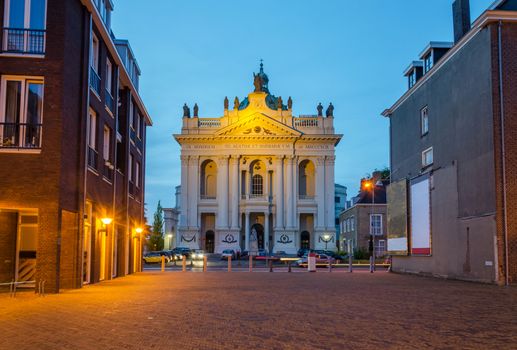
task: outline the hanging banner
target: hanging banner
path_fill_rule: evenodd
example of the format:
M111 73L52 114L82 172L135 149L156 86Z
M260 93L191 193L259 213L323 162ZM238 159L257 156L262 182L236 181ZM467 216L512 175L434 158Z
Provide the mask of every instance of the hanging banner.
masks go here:
M411 255L422 255L427 256L431 255L431 239L430 208L430 180L429 176L422 176L412 181L410 190L411 224L410 228L411 236Z
M387 235L388 239L388 254L393 255L408 255L408 229L407 190L407 180L404 179L390 184L387 188L387 197L388 201L387 212L387 225L388 231Z

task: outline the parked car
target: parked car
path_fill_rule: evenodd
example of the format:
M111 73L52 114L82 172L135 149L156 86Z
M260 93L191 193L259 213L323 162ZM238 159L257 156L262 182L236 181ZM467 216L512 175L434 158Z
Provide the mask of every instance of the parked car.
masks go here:
M311 250L307 248L300 248L297 253L298 258L299 257L302 257L308 255L308 254Z
M229 258L227 257L232 257L230 258L235 259L236 253L235 255L235 251L231 249L224 249L221 255L221 259L223 260Z
M337 260L343 260L346 258L340 255L336 252L332 251L324 251L324 254L332 257Z
M248 258L249 256L249 251L245 250L243 250L240 255L239 257L242 259L243 258Z
M335 264L336 260L332 257L325 254L316 254L316 264L322 264L326 265L331 264ZM299 266L303 267L307 266L308 262L308 257L306 256L297 261L296 264Z
M176 247L175 250L176 250L178 254L185 256L187 258L189 258L191 256L191 252L192 252L190 248L186 247Z
M144 262L148 264L153 263L161 263L162 259L162 256L165 256L165 261L166 263L170 262L170 258L166 255L161 252L157 251L159 252L150 252L146 254L144 254L143 259Z
M196 249L191 252L191 256L192 260L203 260L204 256L205 256L205 252L204 251L199 249Z

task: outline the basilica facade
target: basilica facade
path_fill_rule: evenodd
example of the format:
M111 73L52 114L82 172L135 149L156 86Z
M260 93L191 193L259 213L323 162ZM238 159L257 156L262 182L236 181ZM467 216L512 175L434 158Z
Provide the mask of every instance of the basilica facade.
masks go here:
M282 99L271 94L268 87L269 80L261 65L259 74L254 75L254 90L242 102L236 97L231 109L227 97L224 103L224 115L216 118L200 118L196 104L192 117L189 108L185 104L181 135L175 133L174 137L181 147L181 188L179 198L180 219L175 245L219 253L226 249L254 251L264 249L269 252L283 251L294 254L299 248L336 249L334 186L335 148L342 136L334 133L332 103L324 115L321 103L317 109L317 115L292 116L292 99L290 97L285 105Z

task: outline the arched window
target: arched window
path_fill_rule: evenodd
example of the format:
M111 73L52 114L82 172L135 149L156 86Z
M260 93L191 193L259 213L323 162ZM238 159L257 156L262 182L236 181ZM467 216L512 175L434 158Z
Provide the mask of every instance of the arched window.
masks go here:
M200 191L201 199L216 199L217 177L217 166L215 162L211 160L206 160L201 164L200 185Z
M258 175L253 175L252 180L252 193L250 193L254 196L262 196L263 194L263 178L262 176L257 174Z
M309 198L313 198L315 194L315 168L313 163L309 160L303 160L299 165L299 182L298 180L299 188L299 195L301 199Z

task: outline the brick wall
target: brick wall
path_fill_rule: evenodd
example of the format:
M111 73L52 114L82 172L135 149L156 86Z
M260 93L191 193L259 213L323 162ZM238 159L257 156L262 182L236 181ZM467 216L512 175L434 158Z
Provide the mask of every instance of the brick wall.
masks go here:
M17 213L4 211L0 211L0 283L10 282L14 277L14 270L16 255L15 257L16 249L17 225Z
M61 219L61 240L60 263L60 288L79 288L81 285L81 272L82 268L81 264L80 245L80 240L78 222L78 217L77 213L62 210Z
M502 26L502 63L504 107L506 167L507 219L508 228L507 232L508 238L509 281L513 284L517 283L517 24L504 22ZM493 92L494 100L494 130L496 170L497 178L496 184L497 202L497 224L498 240L497 238L499 272L500 280L504 281L505 264L504 225L502 161L500 110L499 77L498 24L491 25L492 39Z

